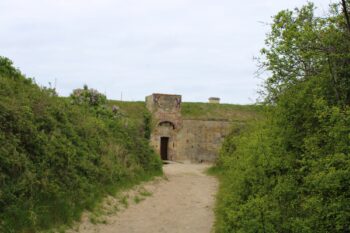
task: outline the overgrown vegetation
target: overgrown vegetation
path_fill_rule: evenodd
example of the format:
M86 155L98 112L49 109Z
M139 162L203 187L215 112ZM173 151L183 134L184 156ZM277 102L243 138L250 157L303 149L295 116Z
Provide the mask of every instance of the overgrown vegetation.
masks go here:
M84 209L92 209L107 194L113 194L120 188L135 182L161 173L161 162L149 145L145 137L147 129L147 121L125 116L122 105L115 109L109 106L105 96L87 87L75 90L70 98L62 98L57 96L54 90L40 87L31 79L24 77L21 72L13 67L12 62L4 57L0 57L0 232L36 232L63 224L69 224L78 219Z
M299 9L281 11L275 17L266 41L266 47L262 51L262 66L272 74L266 81L266 102L265 119L251 123L244 128L238 128L225 140L216 169L221 181L221 186L218 197L216 232L293 232L298 233L325 232L350 232L350 24L348 18L350 1L342 1L342 3L331 6L329 14L322 18L314 15L314 7L311 3Z

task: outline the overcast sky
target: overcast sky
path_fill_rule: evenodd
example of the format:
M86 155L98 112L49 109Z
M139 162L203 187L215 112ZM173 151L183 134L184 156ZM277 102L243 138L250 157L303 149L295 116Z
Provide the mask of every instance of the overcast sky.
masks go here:
M304 5L307 0L151 0L0 0L0 55L10 58L19 69L29 77L34 77L38 84L48 86L50 82L55 85L60 95L69 95L73 89L87 85L104 93L111 99L120 99L123 92L123 100L144 100L144 96L154 93L162 93L183 94L183 101L194 101L205 102L211 96L221 97L222 101L228 103L254 103L257 97L258 84L262 82L255 77L256 65L253 57L258 55L264 44L264 37L269 28L260 22L271 22L271 16L283 9ZM321 13L326 11L331 0L314 0L315 4Z

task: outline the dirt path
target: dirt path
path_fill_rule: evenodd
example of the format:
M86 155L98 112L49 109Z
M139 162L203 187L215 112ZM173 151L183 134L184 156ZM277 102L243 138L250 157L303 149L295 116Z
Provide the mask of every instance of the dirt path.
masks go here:
M214 219L213 209L214 199L218 184L214 177L208 176L203 173L208 166L200 164L168 164L164 166L164 172L167 178L145 184L142 188L144 201L140 201L140 194L136 199L134 194L133 198L134 202L127 208L120 210L103 220L103 223L92 224L91 219L82 223L76 231L83 233L93 233L91 232L109 233L207 233L211 232Z

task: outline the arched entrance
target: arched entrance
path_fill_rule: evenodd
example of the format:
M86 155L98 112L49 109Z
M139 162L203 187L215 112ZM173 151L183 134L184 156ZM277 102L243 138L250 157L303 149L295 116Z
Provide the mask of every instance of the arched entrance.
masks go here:
M164 160L173 160L175 151L174 148L175 143L174 142L175 134L174 136L175 130L176 128L174 123L170 121L162 121L157 124L157 127L155 131L155 132L159 141L157 142L161 159Z

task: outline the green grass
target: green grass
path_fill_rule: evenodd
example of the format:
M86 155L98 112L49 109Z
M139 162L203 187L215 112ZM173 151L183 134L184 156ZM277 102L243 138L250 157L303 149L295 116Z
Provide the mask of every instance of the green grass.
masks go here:
M108 104L111 108L114 105L119 107L120 108L120 112L125 116L136 120L141 124L143 121L144 115L148 113L145 102L143 101L134 101L136 102L128 101L108 100Z
M181 112L184 119L212 120L220 120L241 121L245 122L245 121L253 119L258 118L261 111L263 107L256 105L247 105L225 104L215 104L203 103L187 102L183 102L181 106ZM142 124L144 116L148 112L144 101L135 101L137 102L125 101L109 100L108 103L111 108L114 104L120 108L121 113L129 117L138 121L138 123Z
M254 119L259 117L259 113L263 109L259 106L255 105L245 105L223 104L196 103L187 102L182 103L181 112L184 119L205 120L221 120L240 121L244 122L249 120Z
M144 200L144 198L140 197L136 195L135 197L134 195L134 200L135 204L137 204Z
M145 190L141 190L139 193L140 195L145 197L152 196L152 193L144 189Z
M127 208L129 205L128 198L130 197L127 195L125 195L123 196L122 197L120 200L120 203L125 207L123 208Z

